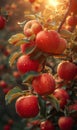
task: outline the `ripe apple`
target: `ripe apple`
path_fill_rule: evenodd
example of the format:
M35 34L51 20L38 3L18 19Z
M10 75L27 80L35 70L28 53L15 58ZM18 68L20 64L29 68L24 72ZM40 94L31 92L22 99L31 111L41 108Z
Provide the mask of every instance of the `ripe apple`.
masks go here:
M71 26L67 25L66 24L65 29L71 32L72 28Z
M65 80L72 80L76 75L76 69L77 69L75 64L71 63L73 62L66 61L62 61L58 66L57 69L57 73L59 77Z
M13 75L15 78L19 78L21 76L19 72L20 71L15 71L14 70Z
M58 124L60 128L60 130L72 130L73 124L74 126L74 121L72 117L60 117L58 121Z
M42 25L38 22L40 21L35 20L31 20L27 22L24 27L24 34L28 37L29 37L33 35L37 35L42 29L43 31Z
M66 20L67 24L70 26L76 26L77 24L77 16L70 15L72 16L68 16Z
M58 46L59 48L60 41L60 37L58 33L54 30L49 31L45 30L43 31L41 31L37 34L36 39L35 41L38 48L44 52L48 53L52 53L57 50Z
M54 52L54 54L62 54L65 50L67 46L67 42L64 38L60 38L60 42L58 47Z
M53 92L55 88L55 81L52 75L47 73L44 73L34 78L32 82L32 86L34 89L34 91L41 95L45 95L48 94L53 93Z
M38 100L36 96L32 95L27 95L29 96L23 96L19 97L16 101L15 108L16 106L16 111L20 117L27 118L29 118L37 116L38 112L39 114L39 109Z
M29 0L30 3L33 3L37 0Z
M67 103L67 102L69 99L69 95L66 90L62 89L63 88L58 88L57 90L56 88L53 94L59 101L61 109L62 108L64 108Z
M4 94L6 94L12 89L10 88L4 88L3 90Z
M75 14L77 14L77 0L71 0L71 2L70 11L74 13Z
M36 3L32 6L32 10L35 12L37 12L41 11L41 4L37 3Z
M8 122L8 123L10 126L14 124L14 120L13 119L9 119Z
M1 65L0 66L0 71L4 70L5 69L5 65L3 64Z
M6 19L2 16L0 16L0 30L4 28L6 24Z
M0 87L5 88L7 87L7 83L3 80L1 80L0 83Z
M20 48L22 53L25 53L26 49L28 44L25 43L21 45Z
M3 130L11 130L11 126L9 124L5 124L7 125L4 125Z
M25 55L25 54L21 56L18 58L17 64L17 68L19 72L23 74L29 71L38 71L40 65L38 61L37 60L33 60L29 58L31 57L29 55Z
M22 44L20 47L22 53L26 53L25 52L28 47L31 47L35 45L35 42L33 41L29 41L31 42L27 44L27 43Z
M10 55L10 50L9 49L5 49L3 52L3 53L6 57Z
M55 128L53 124L50 120L46 120L46 121L41 122L40 127L41 130L55 130Z

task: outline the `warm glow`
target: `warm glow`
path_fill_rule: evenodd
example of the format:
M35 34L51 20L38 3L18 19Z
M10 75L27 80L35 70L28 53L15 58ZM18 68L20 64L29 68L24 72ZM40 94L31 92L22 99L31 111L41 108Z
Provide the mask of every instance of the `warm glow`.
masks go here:
M57 7L58 3L59 4L58 0L48 0L48 4L54 7Z

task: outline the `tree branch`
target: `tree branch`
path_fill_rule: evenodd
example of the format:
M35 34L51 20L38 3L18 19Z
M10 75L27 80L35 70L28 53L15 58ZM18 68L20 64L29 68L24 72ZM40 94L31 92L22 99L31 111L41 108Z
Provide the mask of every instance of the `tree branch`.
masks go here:
M61 29L69 13L71 5L71 0L69 0L69 6L67 11L65 15L58 28L58 32L60 32Z

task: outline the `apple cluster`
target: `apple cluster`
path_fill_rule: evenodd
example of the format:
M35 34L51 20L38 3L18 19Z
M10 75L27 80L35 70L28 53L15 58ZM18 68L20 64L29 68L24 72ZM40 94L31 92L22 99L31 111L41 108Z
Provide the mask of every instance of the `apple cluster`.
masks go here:
M46 69L47 65L48 56L52 58L53 56L56 60L58 55L59 56L64 56L64 55L69 48L68 47L68 39L64 38L58 31L51 29L50 30L44 27L40 20L36 19L37 20L34 19L26 22L23 29L23 34L13 41L9 42L14 45L18 45L19 42L20 44L20 54L16 62L16 66L18 71L19 77L24 75L28 77L24 83L28 85L28 89L23 91L20 95L16 100L15 106L17 114L22 118L33 118L38 116L41 115L41 106L39 101L39 97L41 97L44 102L46 102L46 108L49 107L51 111L49 112L50 116L52 117L55 110L56 115L59 111L61 115L57 117L57 126L62 130L72 130L73 127L77 122L77 99L73 100L70 91L72 92L73 87L74 83L77 79L77 64L73 62L72 58L67 59L67 56L65 59L59 60L55 70L54 68L54 74L53 72ZM48 118L48 114L47 112L43 120L40 119L39 124L37 121L36 123L39 127L42 130L56 130L56 126L54 122L55 121L50 118ZM69 26L74 27L77 25L77 16L71 13L70 16L67 17L66 22ZM72 0L71 11L72 12L76 12L77 10L77 9L74 9L75 5ZM31 3L35 2L33 1L35 0L30 0ZM59 81L61 82L57 82L57 79L61 80ZM72 111L76 112L72 114L71 111ZM56 102L58 107L56 109ZM34 74L35 75L30 75L30 74ZM55 101L51 100L54 99ZM53 110L52 114L51 113Z
M23 33L24 31L24 39L26 38L30 41L24 43L20 45L20 49L22 54L17 60L17 63L16 63L18 71L19 71L20 75L24 75L32 71L37 72L38 74L37 76L33 76L30 83L31 83L31 88L33 91L33 92L27 95L24 94L17 99L15 105L16 111L19 116L23 118L32 118L38 116L40 112L40 108L38 96L39 94L46 102L48 101L47 96L50 95L50 98L52 94L53 96L58 102L60 106L60 109L64 110L67 104L71 99L70 95L67 90L60 87L57 88L57 85L55 77L52 73L48 72L43 72L43 68L45 67L46 61L43 65L42 58L41 63L39 59L40 58L32 59L32 53L28 54L25 51L31 47L36 47L34 48L43 54L51 55L60 55L64 53L64 52L67 48L67 40L61 37L59 33L58 32L54 30L50 30L44 29L44 28L41 23L37 20L29 20L24 26ZM73 62L66 60L64 61L62 61L58 64L56 72L59 78L68 83L76 77L77 73L77 67ZM63 116L58 119L58 125L61 130L71 130L75 122L73 118L70 116ZM49 120L47 120L40 122L40 129L43 130L48 130L52 129L55 130L55 126L53 122L48 119ZM73 106L71 106L69 107L69 111L73 110L77 110L77 107L73 107L76 106L77 106L75 103ZM51 105L54 109L54 106L52 106L52 102L48 104ZM18 42L16 41L15 43L14 41L14 45ZM37 52L36 50L36 52L35 55Z

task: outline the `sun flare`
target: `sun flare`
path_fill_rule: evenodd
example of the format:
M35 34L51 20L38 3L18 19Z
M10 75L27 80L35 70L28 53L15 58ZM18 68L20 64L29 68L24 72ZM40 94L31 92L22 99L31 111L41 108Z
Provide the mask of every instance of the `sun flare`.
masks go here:
M58 0L48 0L48 4L54 7L57 7L59 3Z

